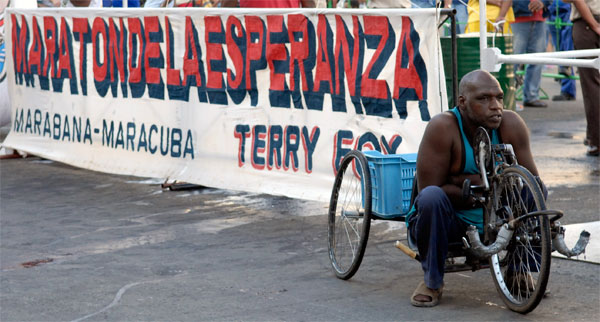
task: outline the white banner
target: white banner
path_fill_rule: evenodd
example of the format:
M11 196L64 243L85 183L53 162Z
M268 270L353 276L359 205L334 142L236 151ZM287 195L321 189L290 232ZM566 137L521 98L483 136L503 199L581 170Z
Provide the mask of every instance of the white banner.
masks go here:
M113 173L174 179L214 187L268 193L315 200L328 200L335 172L344 154L352 149L375 149L387 154L416 152L427 121L435 114L447 109L446 96L435 10L369 10L189 9L181 10L125 9L10 9L6 17L8 81L12 107L11 132L3 145L79 167Z

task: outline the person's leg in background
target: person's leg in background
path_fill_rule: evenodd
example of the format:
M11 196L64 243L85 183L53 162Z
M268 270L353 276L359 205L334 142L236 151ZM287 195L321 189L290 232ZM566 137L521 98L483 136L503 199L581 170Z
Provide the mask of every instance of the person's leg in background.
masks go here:
M537 21L532 22L523 22L511 24L513 35L513 50L514 54L518 54L542 52L546 51L547 39L547 28L545 22ZM547 107L547 105L539 100L539 90L541 78L542 65L528 65L526 68L523 87L523 98L524 106L529 107ZM514 70L518 70L518 65L516 65Z
M543 65L530 65L527 66L524 81L524 87L523 91L524 95L524 105L527 106L539 101L539 93L542 69ZM547 29L544 22L538 21L533 22L528 22L529 28L526 53L534 53L545 52L547 44ZM534 106L538 108L543 106Z
M557 29L552 22L559 20L563 23L570 23L571 5L560 0L554 0L552 4L549 8L550 17L548 19L550 24L548 26L549 30L555 50L556 51L569 51L574 49L572 37L572 26L561 26ZM570 78L564 78L560 80L561 88L560 94L552 97L552 101L562 101L575 100L576 96L576 84L574 79ZM559 74L566 76L573 76L574 72L573 68L566 66L559 66Z
M599 156L599 148L600 142L599 138L600 116L600 73L598 69L592 68L578 68L579 72L587 124L586 132L586 136L588 143L588 155L595 156ZM573 40L575 49L579 50L584 49L595 49L600 48L600 38L587 24L583 19L579 19L573 22Z
M570 78L561 79L561 99L554 99L557 97L553 97L553 100L574 100L576 97L576 86L575 79ZM560 30L559 51L569 51L574 49L573 45L572 34L572 26L565 26ZM574 76L575 74L573 68L565 67L558 70L566 76Z
M513 34L513 54L521 54L525 53L527 42L527 38L525 34L527 32L526 23L512 23L511 27ZM523 69L523 65L519 64L515 64L514 67L515 77L517 81L517 86L523 89L523 77L515 73Z
M455 18L456 16L457 28L457 34L463 34L465 31L468 19L468 11L466 5L462 3L452 3L452 8L456 9L457 12ZM465 0L466 3L467 0Z

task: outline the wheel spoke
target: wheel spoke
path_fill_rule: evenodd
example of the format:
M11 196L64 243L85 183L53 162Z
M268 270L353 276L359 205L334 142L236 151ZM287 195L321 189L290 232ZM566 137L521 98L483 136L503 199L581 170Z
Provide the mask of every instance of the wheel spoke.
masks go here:
M365 200L370 200L370 178L367 183L353 172L353 165L358 169L366 168L367 160L361 152L353 151L344 157L337 175L330 203L329 247L329 253L333 268L339 278L348 279L356 272L364 254L370 223L370 208L366 210Z
M354 246L352 240L352 238L350 237L346 222L347 221L343 221L344 230L348 239L350 248L351 249L352 257L354 258L355 251Z
M550 233L547 218L540 216L528 218L518 223L511 241L503 253L504 258L492 261L491 270L499 291L504 301L511 310L523 313L529 312L535 308L543 296L548 277L550 261L549 257ZM496 219L509 220L508 216L501 217L507 211L497 211L504 207L509 208L513 218L517 218L533 211L546 209L542 193L539 186L531 174L525 169L519 166L511 166L502 172L495 186L496 190L493 195L493 208L490 213L498 216Z

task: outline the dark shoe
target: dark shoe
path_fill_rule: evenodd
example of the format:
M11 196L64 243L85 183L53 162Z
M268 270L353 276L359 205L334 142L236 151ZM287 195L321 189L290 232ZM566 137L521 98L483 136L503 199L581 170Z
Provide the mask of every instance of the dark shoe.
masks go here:
M547 107L547 104L539 100L534 100L536 101L524 102L524 106L526 107L530 107L543 108Z
M599 156L600 152L600 150L598 146L593 146L589 145L587 149L587 155L590 156Z
M560 93L562 94L558 95L552 97L552 101L570 101L575 100L575 97L572 96L566 93Z

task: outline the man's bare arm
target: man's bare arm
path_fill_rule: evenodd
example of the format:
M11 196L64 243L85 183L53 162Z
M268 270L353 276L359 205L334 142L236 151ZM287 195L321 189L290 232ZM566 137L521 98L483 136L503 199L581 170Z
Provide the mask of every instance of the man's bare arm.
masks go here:
M535 176L540 176L534 161L530 146L530 142L529 131L523 119L518 114L511 111L504 111L502 125L501 133L503 141L512 145L519 164L525 167Z
M461 208L466 208L470 205L462 199L462 184L465 178L470 177L477 181L478 175L451 176L450 171L452 159L453 136L448 134L456 130L454 123L455 121L450 114L440 114L432 119L429 123L426 129L421 142L417 162L417 178L419 191L428 186L439 186L446 194L454 206Z
M505 17L512 5L512 0L505 0L504 2L503 0L500 6L500 11L498 16L497 16L495 21L505 20Z

